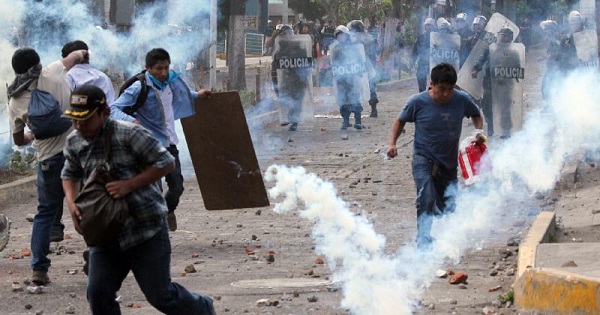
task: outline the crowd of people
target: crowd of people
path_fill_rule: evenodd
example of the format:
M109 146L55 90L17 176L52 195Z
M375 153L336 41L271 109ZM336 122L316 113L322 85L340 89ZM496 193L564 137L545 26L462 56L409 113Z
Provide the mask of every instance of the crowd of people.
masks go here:
M131 215L117 234L106 243L89 245L85 255L88 277L87 296L92 314L121 314L116 294L130 270L150 304L163 313L172 314L215 314L212 299L189 291L180 285L171 281L170 274L171 249L168 232L177 230L175 212L184 188L177 148L178 140L175 130L175 120L195 114L194 100L207 98L211 94L208 90L191 91L176 72L170 69L171 61L169 53L163 48L152 49L146 54L145 71L120 95L116 95L111 81L105 74L90 65L87 43L77 40L64 45L61 59L43 66L36 50L27 47L16 49L11 60L15 78L8 88L9 101L8 112L14 143L19 146L34 144L37 156L37 184L38 204L31 237L31 281L37 285L46 285L50 282L49 271L52 262L48 256L51 242L61 242L64 237L64 226L61 221L65 201L76 230L81 233L80 223L83 218L75 201L81 188L93 175L95 167L105 164L117 180L106 183L106 190L111 198L124 200ZM38 119L39 108L53 108L43 119ZM164 176L167 184L167 192L163 194L161 180ZM136 105L141 96L143 101Z

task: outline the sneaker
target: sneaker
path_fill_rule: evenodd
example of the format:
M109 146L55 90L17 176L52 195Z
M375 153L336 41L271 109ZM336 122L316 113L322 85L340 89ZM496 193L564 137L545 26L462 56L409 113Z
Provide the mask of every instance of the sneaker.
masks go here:
M288 129L290 131L296 131L297 129L298 123L292 123Z
M175 212L169 212L167 216L167 221L169 230L172 232L176 231L177 229L177 222L176 215L173 213Z
M372 110L369 117L378 117L378 113L376 109L374 110Z
M354 124L354 125L353 127L358 130L360 130L364 128L365 127L361 124Z
M31 280L35 285L40 286L50 283L50 279L47 273L47 271L39 270L33 270Z

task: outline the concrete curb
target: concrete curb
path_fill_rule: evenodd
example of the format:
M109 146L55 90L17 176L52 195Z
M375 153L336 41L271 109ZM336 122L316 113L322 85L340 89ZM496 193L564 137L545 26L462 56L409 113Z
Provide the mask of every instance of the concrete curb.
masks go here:
M596 278L590 277L554 268L536 267L538 247L541 243L552 242L555 237L556 229L556 218L554 212L541 212L534 222L526 238L519 246L518 269L517 279L513 287L515 304L524 310L531 311L541 314L600 314L600 281Z
M37 195L37 191L36 186L37 175L32 175L27 177L26 177L10 183L0 185L0 204L4 205L12 203L18 202L23 199L28 198L32 195Z

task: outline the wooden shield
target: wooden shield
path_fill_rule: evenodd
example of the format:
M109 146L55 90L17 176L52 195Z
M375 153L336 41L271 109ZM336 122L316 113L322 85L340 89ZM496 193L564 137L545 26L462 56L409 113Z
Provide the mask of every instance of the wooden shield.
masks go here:
M181 119L183 129L198 182L206 209L211 210L237 209L269 206L269 202L249 131L241 101L237 91L213 93L209 99L197 100L195 104L197 114L187 118Z

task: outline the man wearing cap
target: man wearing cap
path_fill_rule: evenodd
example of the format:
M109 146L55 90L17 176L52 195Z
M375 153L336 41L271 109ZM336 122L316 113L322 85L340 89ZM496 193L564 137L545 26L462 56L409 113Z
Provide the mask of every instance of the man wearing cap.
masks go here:
M70 89L65 79L66 72L85 58L86 51L74 51L65 58L53 62L46 67L42 67L38 53L33 48L20 48L13 53L12 60L12 68L17 76L8 88L8 95L9 99L8 108L9 124L13 134L14 143L19 146L32 144L36 150L37 166L37 187L38 201L37 212L34 218L31 240L31 267L33 271L31 281L38 285L47 285L50 281L48 272L51 262L48 256L50 243L52 238L56 241L62 240L64 226L60 222L62 217L64 193L60 181L60 172L64 163L64 157L62 151L68 131L57 136L43 139L36 139L31 131L25 132L25 127L30 125L28 113L32 90L36 88L49 93L56 99L63 110L67 108L69 104Z
M424 33L418 36L413 48L412 55L413 60L413 64L416 64L417 69L416 78L417 76L418 88L419 92L425 91L427 87L427 76L429 72L430 68L429 62L430 58L430 33L435 30L435 21L431 18L426 18L423 24L424 29Z
M107 102L109 105L113 103L115 99L115 94L114 87L111 80L109 78L105 73L92 67L89 62L89 54L88 52L84 61L81 63L74 66L68 71L66 76L70 89L73 90L79 86L90 84L97 86L102 89L106 96ZM72 52L78 50L84 50L89 52L88 45L84 42L80 40L74 40L64 45L61 52L64 59L67 56Z
M456 17L455 21L456 25L456 33L460 36L461 40L460 51L459 50L460 67L462 67L468 56L470 52L470 47L466 44L469 38L475 34L471 29L469 29L467 21L468 17L467 13L459 13Z
M75 89L71 96L70 108L64 112L64 116L72 119L76 131L69 134L64 151L66 160L61 175L67 204L75 229L80 233L81 214L75 203L80 183L85 181L96 166L105 161L105 137L110 136L111 158L109 165L112 175L119 179L106 184L106 190L113 199L125 198L131 215L113 241L108 246L90 246L89 251L89 264L87 296L92 314L104 315L121 314L116 294L130 270L150 304L165 314L215 314L212 299L189 291L177 283L170 282L170 262L171 248L166 220L167 206L160 189L160 179L175 168L175 159L149 131L139 125L111 119L109 106L101 89L92 85L84 85Z
M209 90L191 91L184 81L180 78L178 73L170 69L171 60L168 52L161 48L156 48L149 51L146 56L146 63L145 82L148 92L145 102L132 116L124 113L125 108L135 105L142 90L141 82L137 81L127 88L111 106L111 117L118 119L138 123L150 131L175 158L176 165L172 172L168 173L165 177L168 189L165 196L169 212L167 218L170 231L177 231L177 224L175 212L184 190L183 179L177 146L179 141L175 129L175 120L191 116L195 114L194 100L198 98L207 98L210 94Z
M490 62L489 61L490 55L489 46L480 57L473 68L471 70L471 75L473 78L477 78L479 72L485 67L485 75L483 81L483 86L484 92L481 101L481 106L487 126L489 136L493 136L494 132L492 100L492 90ZM513 40L513 31L508 27L502 27L498 33L498 42L503 43L511 43ZM502 124L507 126L503 129L509 130L513 127L507 125L510 123L510 117L507 118L503 117Z

